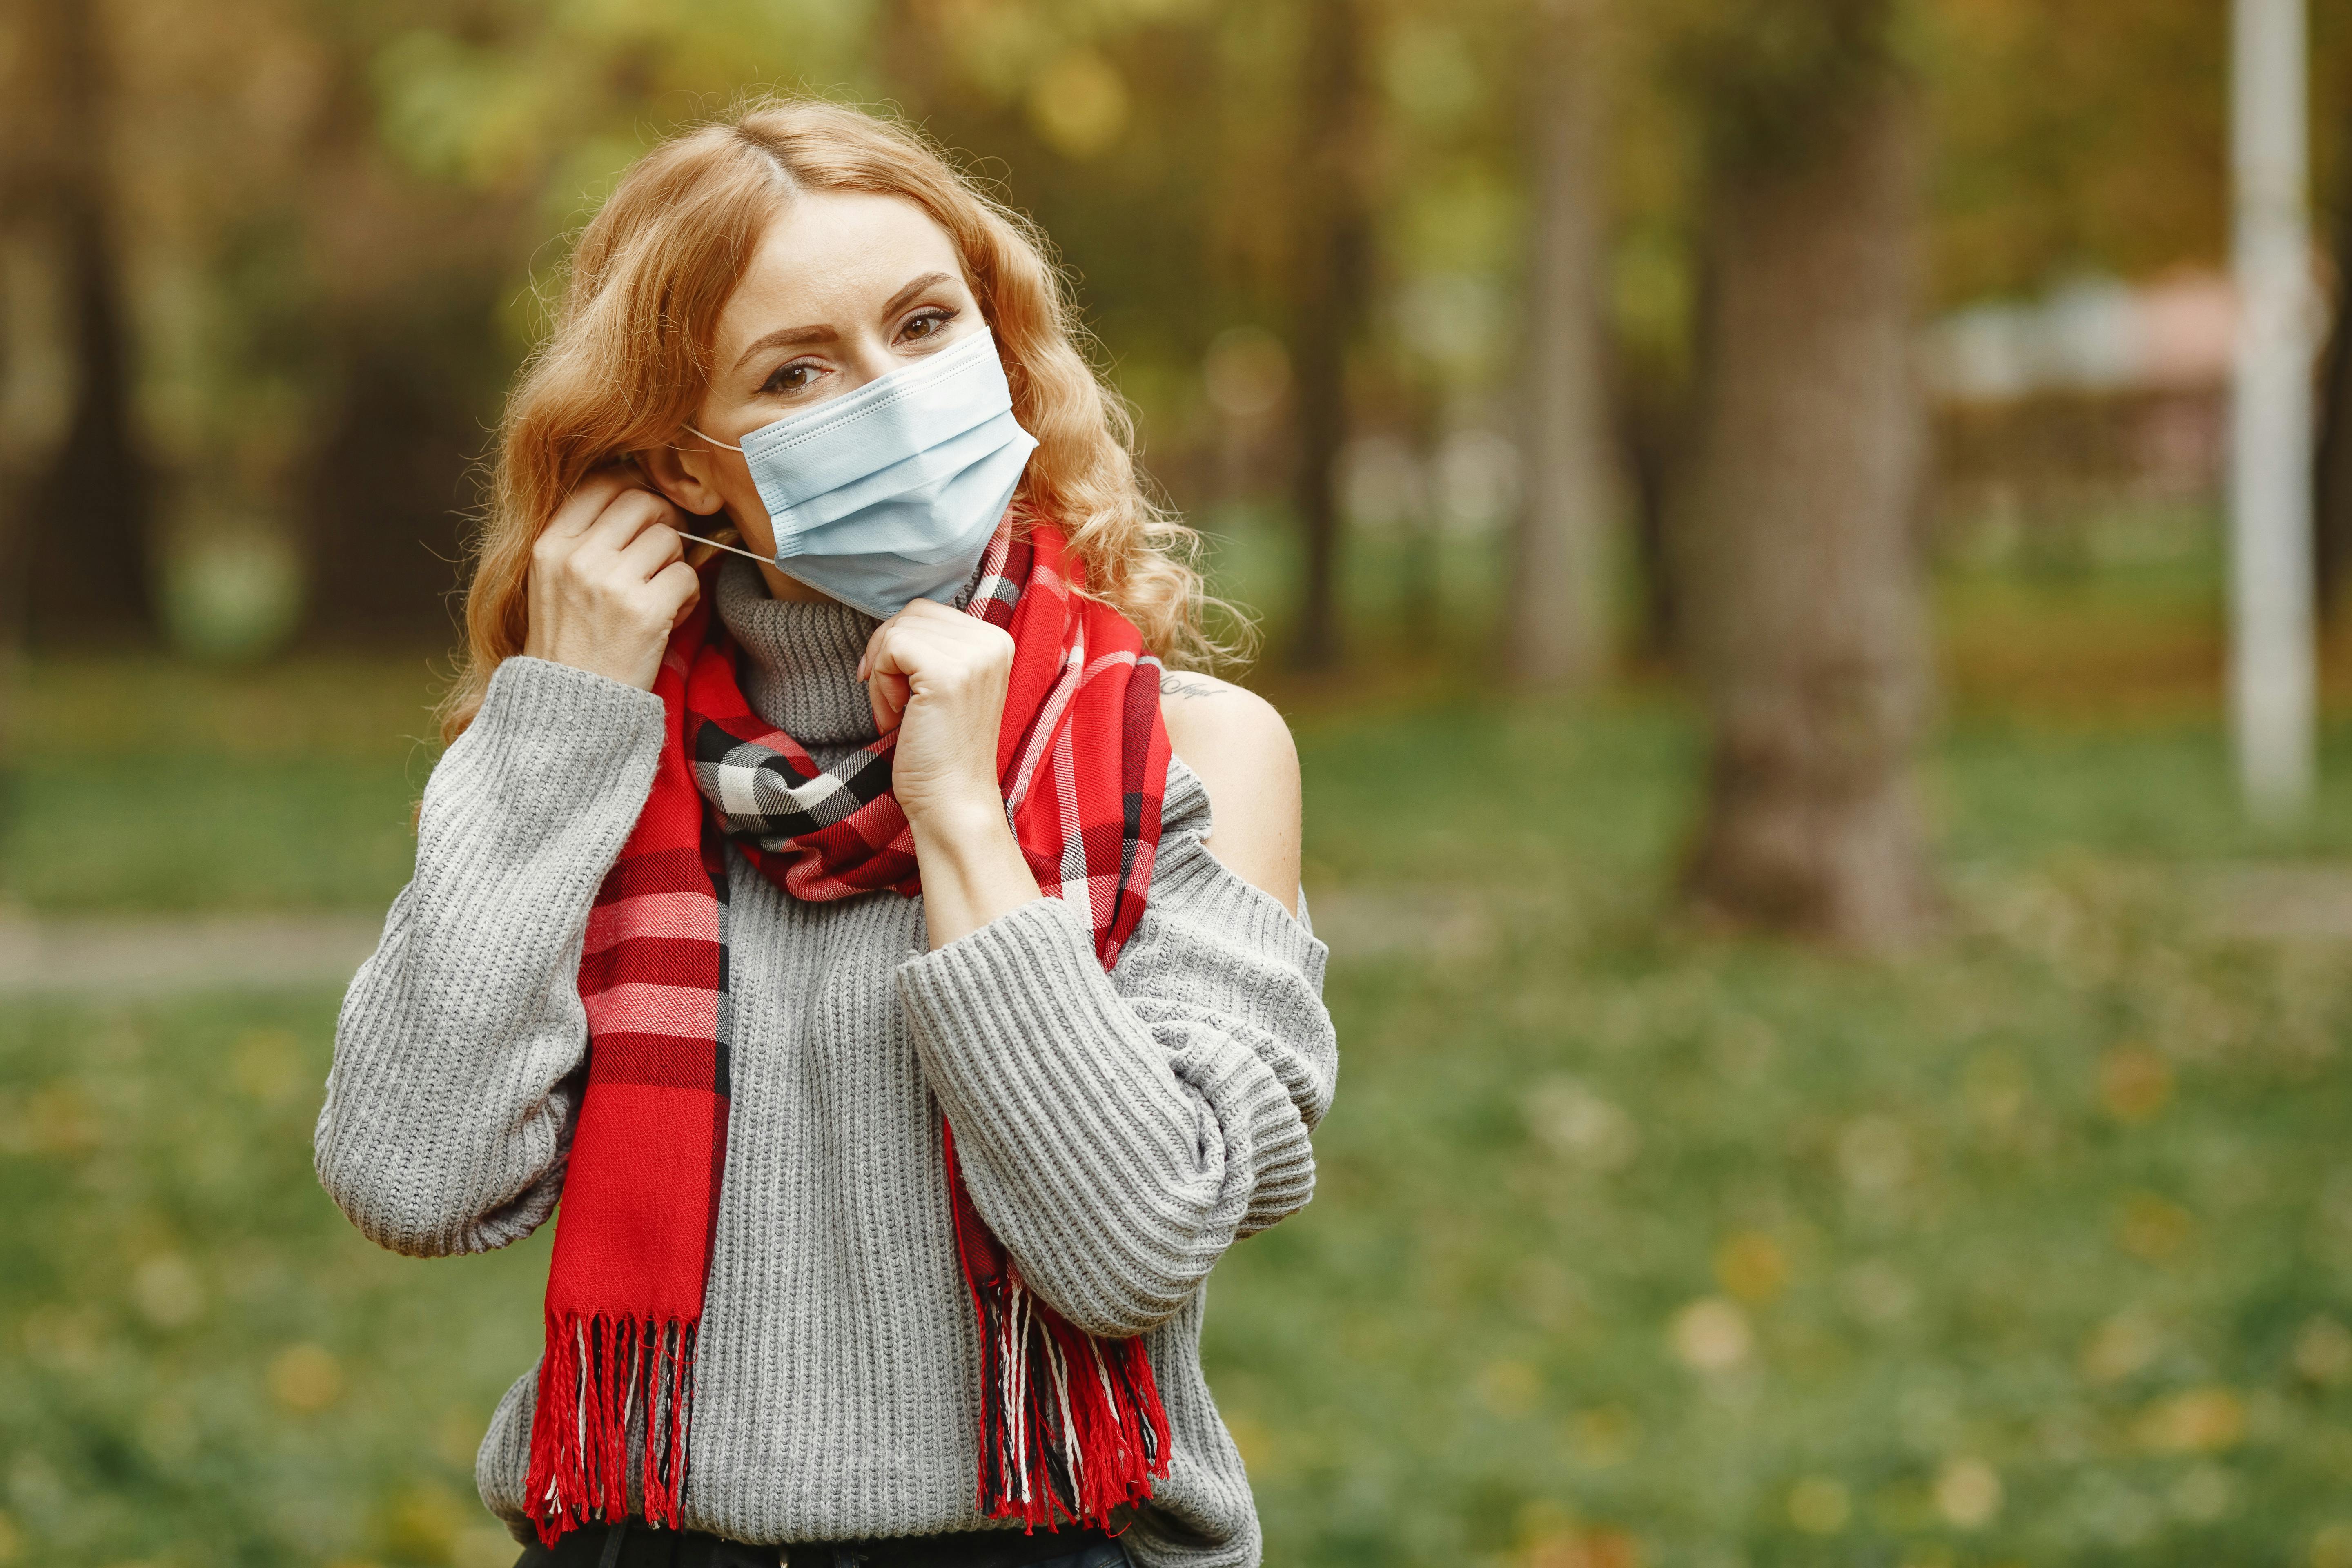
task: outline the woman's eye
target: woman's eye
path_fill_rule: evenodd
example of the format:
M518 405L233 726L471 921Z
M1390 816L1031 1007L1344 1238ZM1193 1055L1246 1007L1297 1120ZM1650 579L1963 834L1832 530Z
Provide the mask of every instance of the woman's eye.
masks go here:
M923 312L909 320L901 330L901 339L911 341L935 335L953 320L953 312L942 310Z
M773 374L762 388L763 393L791 393L802 390L813 383L820 373L820 366L806 363L794 363L782 367Z

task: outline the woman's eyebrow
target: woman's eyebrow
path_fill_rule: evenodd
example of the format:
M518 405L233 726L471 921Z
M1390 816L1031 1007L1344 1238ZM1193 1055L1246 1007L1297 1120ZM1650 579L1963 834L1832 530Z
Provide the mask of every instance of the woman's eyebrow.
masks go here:
M886 317L895 314L922 293L939 284L957 281L950 273L934 271L917 278L900 289L883 307L880 314Z
M739 373L754 356L776 348L803 345L833 340L840 336L836 329L827 324L816 324L774 331L756 340L744 350L734 367Z

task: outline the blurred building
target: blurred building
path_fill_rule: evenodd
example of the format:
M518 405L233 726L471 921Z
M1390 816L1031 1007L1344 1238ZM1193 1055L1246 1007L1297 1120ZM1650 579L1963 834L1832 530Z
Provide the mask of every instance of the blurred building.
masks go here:
M1968 556L2022 558L2057 567L2089 564L2095 558L2147 557L2196 549L2209 537L2223 472L2228 395L2237 307L2231 281L2221 273L2185 269L2137 286L2101 276L2073 279L2037 300L1981 303L1953 312L1932 323L1923 344L1924 372L1936 406L1933 521L1940 545Z

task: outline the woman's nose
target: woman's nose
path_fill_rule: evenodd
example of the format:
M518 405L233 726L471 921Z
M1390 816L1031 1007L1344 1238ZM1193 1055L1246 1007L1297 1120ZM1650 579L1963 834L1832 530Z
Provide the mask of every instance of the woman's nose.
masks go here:
M878 332L859 334L843 343L841 394L853 391L898 368L901 362L892 352L889 340Z

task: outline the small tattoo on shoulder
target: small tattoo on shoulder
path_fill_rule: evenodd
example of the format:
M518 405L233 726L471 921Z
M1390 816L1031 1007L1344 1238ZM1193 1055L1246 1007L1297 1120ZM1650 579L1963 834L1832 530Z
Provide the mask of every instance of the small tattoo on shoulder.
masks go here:
M1220 695L1219 689L1202 680L1179 673L1162 674L1160 689L1162 696L1188 699L1211 698Z

